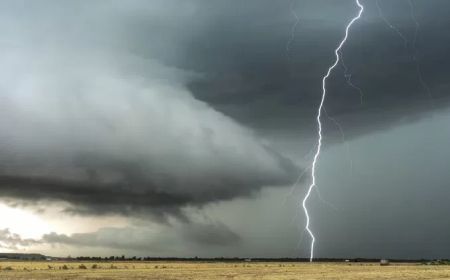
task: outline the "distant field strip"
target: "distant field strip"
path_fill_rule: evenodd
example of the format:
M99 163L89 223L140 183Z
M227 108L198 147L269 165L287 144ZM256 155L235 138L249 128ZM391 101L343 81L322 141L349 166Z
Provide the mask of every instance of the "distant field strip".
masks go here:
M0 262L0 279L159 279L163 280L186 279L287 279L360 279L364 280L371 279L395 279L399 280L430 279L450 279L450 265L397 264L388 266L380 266L379 264L363 263L294 263L254 262L222 263L214 262L210 263L192 262L36 262L26 261L8 262Z

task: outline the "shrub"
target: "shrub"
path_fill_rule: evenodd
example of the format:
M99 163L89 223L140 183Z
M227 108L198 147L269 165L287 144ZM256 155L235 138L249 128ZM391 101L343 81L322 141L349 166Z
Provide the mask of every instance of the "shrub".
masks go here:
M87 268L84 264L80 264L78 268L81 269L87 269Z
M6 267L2 270L9 270L9 271L14 269L10 266L7 267Z
M98 267L98 265L97 264L93 264L92 267L92 269L97 269Z
M69 269L67 265L63 265L62 268L64 270L68 270Z

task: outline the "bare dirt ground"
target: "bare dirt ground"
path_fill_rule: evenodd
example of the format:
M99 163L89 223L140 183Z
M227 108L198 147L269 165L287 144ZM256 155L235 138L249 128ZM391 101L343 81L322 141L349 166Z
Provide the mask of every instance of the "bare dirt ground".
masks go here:
M450 266L446 265L396 264L388 266L382 266L372 263L289 263L261 263L257 262L237 263L223 263L215 262L211 263L189 262L44 262L18 261L16 262L0 262L0 279L158 279L162 280L185 279L276 279L356 279L360 280L371 279L394 279L398 280L431 279L450 279Z

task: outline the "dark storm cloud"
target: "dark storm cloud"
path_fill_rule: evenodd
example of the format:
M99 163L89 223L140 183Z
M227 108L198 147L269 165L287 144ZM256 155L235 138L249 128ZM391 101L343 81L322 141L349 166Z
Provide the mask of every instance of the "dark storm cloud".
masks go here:
M33 81L23 81L24 89L16 90L13 84L9 89L17 95L8 96L8 109L2 112L2 127L1 196L21 198L27 200L58 200L72 203L71 211L88 214L127 213L148 209L155 215L174 214L183 206L199 206L213 201L231 199L237 196L248 195L264 186L286 184L292 180L295 169L291 162L276 152L246 129L204 104L193 99L183 87L154 82L150 85L138 85L118 77L95 73L94 80L84 75L80 93L64 84L73 82L71 76L67 81L61 76L55 89L52 78L44 77L42 67L39 74L32 73Z
M39 240L27 240L6 230L0 231L0 240L6 248L44 244L59 244L81 247L93 246L126 250L159 250L168 254L191 254L190 245L214 257L219 251L209 250L209 246L219 246L232 256L253 251L257 255L285 254L295 250L298 237L288 226L291 213L275 212L273 195L265 194L260 205L254 205L255 200L235 200L224 208L215 202L249 196L266 186L290 185L300 171L291 161L299 147L308 145L316 130L314 119L321 92L321 78L333 59L333 50L343 35L344 26L357 11L354 1L291 0L203 1L199 0L53 1L0 1L0 197L15 205L42 205L48 202L61 203L70 213L139 215L156 219L164 230L155 233L149 228L104 228L94 232L71 234L50 233ZM450 4L448 0L412 1L419 26L417 35L408 1L379 0L383 14L407 39L406 47L400 36L381 19L375 1L361 0L366 8L362 18L352 28L349 39L343 50L343 57L354 84L363 90L362 105L359 92L346 84L342 64L330 77L325 105L328 114L338 120L348 139L417 120L448 106L450 50L449 16ZM371 165L393 142L379 137L360 148L361 159L368 162L365 168L355 158L355 169L361 168L357 183L336 185L336 173L321 160L320 187L331 186L336 195L332 200L350 208L344 217L325 215L314 219L313 226L318 233L319 255L334 256L395 252L394 256L424 256L419 253L408 254L409 243L397 247L391 242L388 250L381 249L378 243L390 238L391 229L419 239L428 235L442 241L426 240L444 254L446 227L441 215L423 209L424 186L433 185L436 197L427 201L440 213L445 213L446 181L445 174L448 161L428 165L434 154L444 158L445 142L429 153L424 152L436 142L420 142L420 134L433 138L436 130L419 127L407 138L416 139L403 146L405 135L397 135L402 147L411 145L403 155ZM193 221L195 209L224 209L214 215L221 217L230 216L225 225L219 222L201 223ZM336 141L334 124L324 117L326 141ZM412 187L417 188L414 204L398 204ZM368 247L350 246L347 223L355 228L352 238ZM392 213L399 211L397 203L409 220L407 228ZM431 97L419 81L417 61L424 81L431 91ZM342 153L336 156L333 167L345 166ZM291 35L294 20L290 6L301 19ZM431 224L433 233L422 233L424 221ZM226 226L234 223L243 229L239 234ZM351 197L346 187L355 187L359 196ZM321 204L313 204L311 213L320 213ZM264 239L268 230L273 230L273 239ZM375 220L379 230L369 230ZM437 129L442 132L446 122L441 122ZM294 38L287 51L287 43L292 34ZM397 174L399 165L409 167ZM440 179L436 184L428 182L429 178ZM426 156L430 155L423 166L418 165ZM423 213L423 221L412 221ZM417 148L425 153L415 157ZM427 256L437 256L431 248ZM297 195L290 195L298 206ZM403 181L413 174L418 178ZM167 216L175 216L177 225ZM283 228L290 234L279 234ZM388 150L393 157L397 150ZM368 141L362 136L357 141Z
M332 2L313 4L308 1L298 1L294 8L301 19L294 32L295 38L287 52L286 45L291 25L295 19L287 11L289 5L278 1L265 4L265 10L251 10L256 5L238 4L229 9L231 14L234 9L243 9L238 13L246 15L236 20L218 20L209 25L206 32L192 40L188 46L187 65L208 73L204 78L191 83L190 86L196 97L206 101L225 113L246 124L264 131L302 130L305 135L314 130L315 109L320 99L321 78L333 59L333 49L342 36L345 24L357 9L352 1L340 2L339 7ZM448 80L450 61L447 51L450 46L450 36L442 31L450 26L448 19L443 11L450 11L448 1L414 2L414 13L419 23L417 39L415 33L415 22L411 16L408 1L378 1L384 16L402 32L408 42L406 48L401 37L381 19L374 1L367 1L363 19L352 26L351 35L343 51L343 57L354 84L363 90L362 104L358 91L346 84L343 69L340 64L329 81L327 99L325 104L328 114L341 120L347 134L352 136L399 124L407 119L413 120L428 111L448 106L449 85ZM430 95L419 80L417 62L426 87L430 87ZM318 13L319 7L323 7L323 14Z
M320 96L320 79L333 57L333 49L342 35L344 25L357 9L352 1L297 1L293 6L300 18L289 52L285 48L294 20L290 11L291 1L251 1L97 1L66 1L14 2L1 4L0 109L1 197L64 201L73 205L67 210L82 213L128 213L147 209L159 216L169 213L181 216L179 208L249 195L265 186L290 184L296 171L292 162L252 132L282 135L293 128L305 135L314 131L314 115ZM326 108L328 113L338 119L350 137L420 117L424 113L446 105L449 86L447 81L449 60L446 54L450 42L449 35L442 31L448 27L448 1L435 1L430 5L415 1L415 10L420 26L416 44L423 77L432 91L433 102L419 84L414 59L414 26L407 1L379 1L386 17L404 33L409 43L406 49L398 35L381 21L374 2L367 0L364 18L357 23L343 52L353 82L365 92L362 106L358 92L347 86L340 67L330 80Z
M170 194L153 190L149 186L147 191L139 192L135 192L123 188L124 184L98 184L87 181L83 182L48 178L17 176L0 176L0 183L2 186L2 196L21 198L27 200L45 200L68 201L77 208L68 208L67 210L79 213L94 214L117 213L128 214L132 213L137 214L144 208L150 208L154 213L163 214L166 212L174 214L178 214L177 208L190 203L194 203L194 198L175 194Z
M66 3L50 1L23 6L19 2L2 8L4 24L1 28L5 35L1 43L0 142L0 197L30 201L40 200L70 203L66 211L84 214L133 213L146 212L160 219L168 215L183 217L180 209L187 206L201 206L211 202L249 195L266 186L283 185L291 183L297 169L291 161L276 151L263 139L258 138L252 131L193 97L186 84L202 74L189 69L171 66L163 59L157 60L159 47L151 45L148 51L156 57L141 58L132 52L127 36L133 29L135 18L151 18L154 25L148 28L148 32L155 41L169 28L168 37L175 38L172 24L165 24L165 15L172 11L184 19L190 18L196 12L196 4L186 4L186 10L178 11L176 6L157 1L141 10L142 2L116 2L92 4L88 2ZM163 41L168 48L171 42Z

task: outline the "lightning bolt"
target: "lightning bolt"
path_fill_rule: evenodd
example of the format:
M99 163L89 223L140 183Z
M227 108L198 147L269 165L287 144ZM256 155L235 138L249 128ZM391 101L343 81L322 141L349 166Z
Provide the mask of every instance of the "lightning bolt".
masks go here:
M357 90L360 96L360 103L362 106L364 95L362 89L354 84L352 80L352 74L349 73L348 68L344 61L342 52L340 52L341 60L341 64L344 70L344 76L348 85L354 89Z
M379 16L387 26L397 33L398 36L403 40L405 49L406 49L408 45L408 41L401 31L395 26L385 17L383 13L380 5L378 0L375 1L377 7Z
M430 88L424 79L421 71L420 62L418 58L418 51L416 43L417 43L418 34L420 26L415 13L415 9L412 0L408 0L409 8L410 12L410 16L415 26L414 34L411 46L412 48L412 61L415 63L417 76L421 86L428 96L430 101L430 105L434 108L434 99ZM409 48L408 47L408 41L402 32L387 19L384 15L378 0L375 1L378 11L380 17L388 27L395 31L398 35L404 42L405 49Z
M316 118L318 127L318 137L315 155L314 156L311 169L311 174L312 180L307 190L307 192L302 202L302 206L306 217L306 222L305 229L308 233L311 238L310 253L310 257L309 259L312 263L314 256L314 251L315 237L310 227L310 218L306 204L310 196L312 191L316 185L316 169L317 161L319 157L321 151L322 141L322 128L321 117L324 103L326 95L326 82L330 75L332 71L337 65L339 63L340 55L340 51L343 46L347 40L350 28L353 24L356 21L360 18L363 11L365 7L358 1L360 0L355 0L356 4L359 8L357 15L348 23L345 29L345 35L337 47L334 51L335 57L335 61L328 69L325 76L323 76L322 81L322 93L321 100L319 106L317 110L317 114Z
M297 26L300 21L300 19L295 10L295 0L292 0L290 6L290 11L293 16L295 19L295 21L291 28L290 37L286 45L286 53L288 56L289 58L289 54L291 46L295 39L295 34Z
M415 28L414 37L412 45L413 49L413 60L416 64L416 69L419 81L421 85L428 95L428 96L430 100L431 106L435 107L434 106L433 96L429 87L425 81L424 81L421 69L419 59L418 61L417 54L418 52L416 44L419 30L420 26L416 16L415 13L415 9L412 0L408 1L410 8L410 12L411 18L415 24Z

